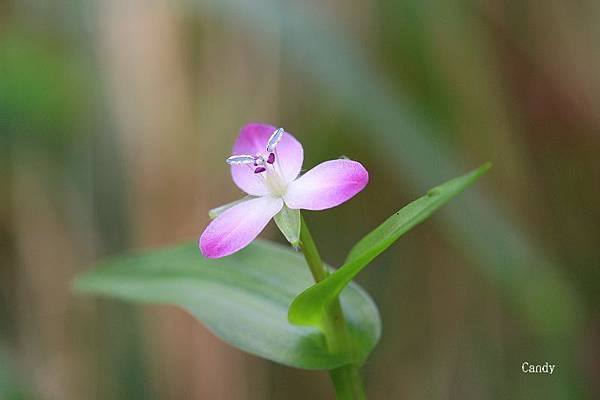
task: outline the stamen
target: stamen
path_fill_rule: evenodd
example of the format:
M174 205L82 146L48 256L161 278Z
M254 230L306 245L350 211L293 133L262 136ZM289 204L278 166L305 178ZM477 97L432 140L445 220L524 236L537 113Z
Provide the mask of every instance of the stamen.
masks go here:
M270 153L266 162L269 164L273 164L275 161L275 155L274 153Z
M255 174L261 173L266 171L266 168L261 166L261 167L256 168L254 171Z
M271 136L268 141L266 149L269 152L273 152L276 147L282 138L285 132L283 128L278 128Z
M226 163L229 165L234 165L253 164L255 161L255 157L250 155L235 155L226 159Z

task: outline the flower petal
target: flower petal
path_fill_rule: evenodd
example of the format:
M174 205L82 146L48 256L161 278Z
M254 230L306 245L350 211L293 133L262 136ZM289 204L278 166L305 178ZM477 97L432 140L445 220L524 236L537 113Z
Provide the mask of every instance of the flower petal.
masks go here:
M241 249L247 245L258 236L274 215L275 215L283 208L283 201L279 198L275 198L267 196L245 201L226 210L210 223L201 236L199 242L199 246L203 255L209 258L220 258L231 254Z
M277 128L270 125L258 123L252 123L246 125L240 130L240 134L235 143L232 152L233 155L246 154L254 155L261 154L267 154L266 149L269 138ZM286 132L276 147L277 156L275 160L275 164L280 170L285 178L286 182L290 182L296 178L300 172L303 160L303 150L302 146L290 133ZM237 186L248 194L259 196L267 194L268 190L261 176L254 174L254 171L246 165L232 165L231 168L232 177Z
M355 161L341 159L327 161L318 165L296 180L289 184L284 200L288 207L295 209L321 210L334 207L350 199L364 188L368 182L368 173L362 165Z

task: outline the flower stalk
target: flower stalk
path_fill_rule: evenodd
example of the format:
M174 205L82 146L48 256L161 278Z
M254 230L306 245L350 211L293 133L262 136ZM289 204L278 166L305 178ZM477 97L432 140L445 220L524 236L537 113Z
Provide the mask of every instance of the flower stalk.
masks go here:
M333 353L347 353L352 355L354 351L348 328L339 299L338 297L325 309L323 324L323 328L329 350ZM366 399L357 364L348 364L330 371L330 376L334 385L337 400L361 400ZM319 282L326 278L329 273L324 266L317 248L311 235L307 225L303 217L301 217L300 240L300 246L315 282Z

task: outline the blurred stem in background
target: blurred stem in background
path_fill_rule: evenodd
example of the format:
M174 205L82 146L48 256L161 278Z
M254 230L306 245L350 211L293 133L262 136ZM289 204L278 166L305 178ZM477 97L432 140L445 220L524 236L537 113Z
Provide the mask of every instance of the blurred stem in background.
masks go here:
M10 367L15 364L6 350L4 341L2 337L0 337L0 399L7 400L18 400L32 398L33 397L20 378L12 371Z
M205 216L197 211L208 208L205 188L208 184L201 161L212 144L210 137L205 141L198 140L192 88L195 83L187 73L186 49L182 41L181 21L173 12L175 3L163 1L130 1L109 0L96 2L98 22L99 61L103 69L107 94L107 106L114 119L117 144L126 163L122 171L126 179L130 240L133 247L150 247L183 240L194 235ZM189 318L185 312L153 307L145 312L142 319L147 349L153 349L149 354L153 359L146 376L148 388L156 397L174 399L203 398L233 398L243 396L247 391L246 357L213 337L209 331ZM138 68L143 65L143 74Z

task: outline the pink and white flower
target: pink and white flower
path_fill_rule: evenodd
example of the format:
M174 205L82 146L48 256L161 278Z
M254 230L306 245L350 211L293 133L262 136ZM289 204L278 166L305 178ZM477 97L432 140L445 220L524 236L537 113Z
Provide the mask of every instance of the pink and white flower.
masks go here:
M299 209L320 210L334 207L350 199L364 188L368 182L368 172L360 163L346 159L331 160L322 163L300 176L303 160L303 146L289 133L266 124L252 123L243 127L233 147L232 156L227 159L234 183L251 197L226 207L208 226L200 237L199 246L203 255L210 258L217 258L229 255L243 248L255 239L273 217L290 242L296 241L295 234L281 225L290 225L280 221L298 221L290 224L299 227Z

